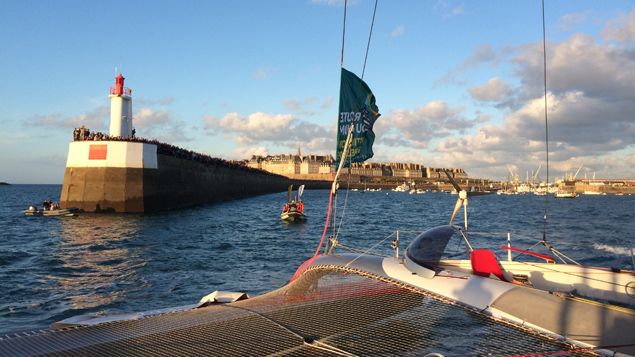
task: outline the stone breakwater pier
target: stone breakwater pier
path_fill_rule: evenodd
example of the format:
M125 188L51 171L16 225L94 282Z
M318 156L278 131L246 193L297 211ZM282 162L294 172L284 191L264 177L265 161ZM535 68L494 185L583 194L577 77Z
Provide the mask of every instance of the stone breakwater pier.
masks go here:
M324 181L302 180L292 180L286 177L247 167L242 165L180 149L166 144L135 141L76 141L69 144L69 151L60 200L62 207L76 207L88 212L151 212L181 208L201 204L276 192L285 191L289 184L305 184L309 188L327 188L329 183Z

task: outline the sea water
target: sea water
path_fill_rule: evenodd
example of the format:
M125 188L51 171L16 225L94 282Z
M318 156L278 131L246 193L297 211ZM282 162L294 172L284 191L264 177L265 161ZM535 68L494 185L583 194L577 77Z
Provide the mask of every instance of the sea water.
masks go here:
M290 225L281 221L279 215L287 196L286 192L153 214L82 214L77 217L27 217L21 212L32 204L59 197L61 185L0 185L0 333L44 328L57 321L80 314L105 315L149 310L197 303L201 297L215 290L242 291L253 296L285 285L298 266L314 253L323 230L328 198L328 190L306 190L303 196L308 222ZM365 251L371 254L393 254L390 244L399 229L401 251L417 233L432 227L448 223L457 196L444 193L409 194L400 192L356 192L341 190L337 198L338 252ZM584 264L633 269L630 250L635 247L635 196L582 196L575 199L548 199L547 240L560 251ZM469 225L477 245L492 248L502 260L507 254L497 247L506 244L506 232L511 232L513 246L527 248L543 237L545 198L533 195L515 196L488 195L471 198L469 202ZM463 224L462 212L458 214L456 224Z

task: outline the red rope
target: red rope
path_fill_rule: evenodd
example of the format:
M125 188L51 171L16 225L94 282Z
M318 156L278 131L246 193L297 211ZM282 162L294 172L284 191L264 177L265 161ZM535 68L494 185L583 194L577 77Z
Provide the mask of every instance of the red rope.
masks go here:
M322 236L318 246L314 254L314 257L318 255L320 250L322 246L328 229L331 211L332 200L333 196L333 192L334 191L330 190L329 200L327 214L326 220Z
M317 248L313 256L309 259L300 265L291 279L290 282L292 282L304 273L304 272L318 256L328 229L330 218L332 202L333 193L331 189L330 193L326 220L323 233L321 239Z

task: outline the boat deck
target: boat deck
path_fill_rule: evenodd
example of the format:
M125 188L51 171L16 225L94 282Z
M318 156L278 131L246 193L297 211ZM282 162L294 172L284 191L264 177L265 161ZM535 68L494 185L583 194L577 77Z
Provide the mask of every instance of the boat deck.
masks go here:
M552 352L571 350L571 345L487 317L467 309L431 298L421 291L377 279L370 274L364 276L326 267L318 267L310 270L288 285L272 292L251 299L124 321L116 321L95 325L4 336L0 337L0 354L15 356L51 355L59 356L70 355L160 355L181 356L202 355L211 356L244 355L423 355L434 352L446 355L479 355L491 353L497 355L532 353L548 354ZM570 355L593 355L582 351L570 351Z

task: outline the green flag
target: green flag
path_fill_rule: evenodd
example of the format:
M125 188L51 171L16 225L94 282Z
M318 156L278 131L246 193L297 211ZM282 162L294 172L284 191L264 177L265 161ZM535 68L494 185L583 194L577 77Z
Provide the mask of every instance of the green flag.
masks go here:
M342 68L340 90L339 116L338 120L337 135L336 166L338 165L340 160L350 126L353 125L353 133L350 152L350 162L362 162L373 157L372 145L374 141L375 135L372 129L376 119L380 116L377 105L375 103L375 98L367 84L353 73ZM345 168L349 163L349 157L345 161Z

